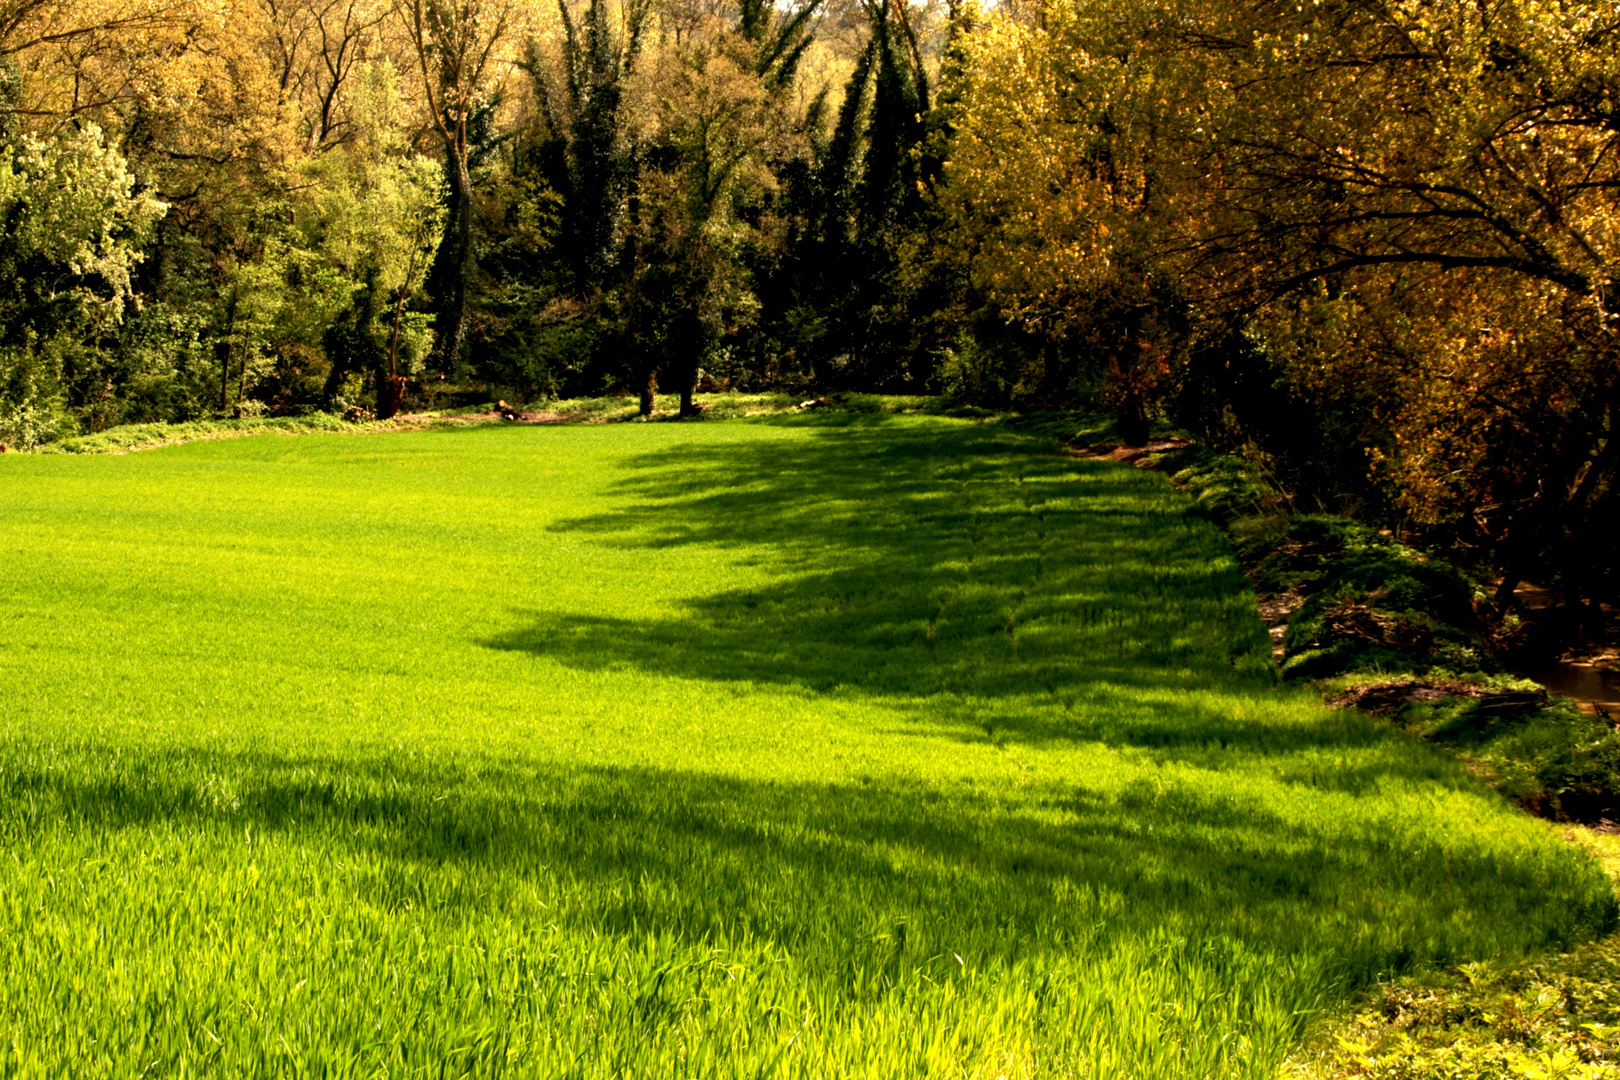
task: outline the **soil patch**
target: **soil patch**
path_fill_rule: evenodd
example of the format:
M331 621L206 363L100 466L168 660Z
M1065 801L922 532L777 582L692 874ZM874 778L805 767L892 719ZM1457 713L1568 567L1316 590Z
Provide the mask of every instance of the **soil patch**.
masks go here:
M1479 686L1451 680L1394 679L1357 685L1343 690L1326 698L1326 704L1335 708L1353 707L1374 715L1389 715L1407 704L1417 702L1435 702L1457 697L1482 698L1491 695Z
M1127 446L1111 442L1098 443L1085 447L1070 447L1073 453L1084 458L1125 462L1140 468L1151 468L1157 465L1156 456L1184 450L1193 444L1188 440L1178 437L1152 440L1141 446Z
M1285 638L1290 617L1305 602L1305 597L1299 592L1292 590L1279 593L1263 593L1256 583L1257 603L1259 613L1268 630L1273 663L1280 665L1286 656Z
M485 412L429 417L404 414L396 418L404 424L431 423L435 425L454 424L475 425L479 424L506 423L537 425L581 422L590 420L589 414L582 412L567 413L550 410L501 410L493 409Z

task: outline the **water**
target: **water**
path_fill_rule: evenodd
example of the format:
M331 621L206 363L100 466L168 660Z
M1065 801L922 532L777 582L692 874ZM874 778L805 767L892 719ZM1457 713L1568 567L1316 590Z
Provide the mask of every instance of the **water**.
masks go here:
M1540 671L1530 673L1530 677L1543 684L1554 694L1575 698L1584 713L1596 714L1600 709L1620 720L1620 672L1608 671L1591 664L1561 663Z

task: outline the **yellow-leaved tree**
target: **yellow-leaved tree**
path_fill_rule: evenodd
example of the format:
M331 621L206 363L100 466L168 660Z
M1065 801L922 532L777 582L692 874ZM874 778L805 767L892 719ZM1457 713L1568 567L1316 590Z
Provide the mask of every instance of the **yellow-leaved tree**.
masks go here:
M1000 14L974 37L949 174L957 227L973 244L973 274L1011 320L1097 325L1099 298L1122 295L1150 310L1161 335L1140 335L1146 350L1173 343L1182 357L1235 338L1267 357L1282 397L1310 410L1360 413L1342 428L1411 527L1487 552L1502 572L1504 599L1530 563L1554 558L1575 576L1599 572L1601 539L1613 525L1620 472L1617 323L1620 308L1620 26L1609 4L1516 0L1485 6L1459 0L1314 0L1310 2L1055 0L1028 17Z

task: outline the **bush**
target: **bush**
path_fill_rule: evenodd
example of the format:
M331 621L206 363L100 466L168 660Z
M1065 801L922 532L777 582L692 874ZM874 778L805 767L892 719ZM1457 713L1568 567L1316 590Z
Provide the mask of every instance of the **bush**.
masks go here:
M1323 678L1354 670L1423 674L1436 669L1491 672L1499 669L1483 642L1473 604L1484 592L1454 566L1414 550L1366 526L1345 519L1329 517L1300 517L1290 520L1285 540L1255 569L1257 584L1267 591L1298 594L1304 599L1291 616L1284 639L1284 678Z
M1274 517L1282 499L1276 488L1268 482L1253 463L1241 457L1213 453L1201 446L1195 446L1180 454L1172 465L1174 481L1193 495L1199 513L1223 527L1228 527L1241 518L1254 517L1265 519Z

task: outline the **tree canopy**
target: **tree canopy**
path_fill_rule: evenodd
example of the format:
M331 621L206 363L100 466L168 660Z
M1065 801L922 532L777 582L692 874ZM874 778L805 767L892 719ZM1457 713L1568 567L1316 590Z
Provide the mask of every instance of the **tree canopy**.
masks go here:
M470 401L607 393L679 392L689 414L698 388L931 392L994 408L1109 408L1130 441L1161 417L1253 458L1308 504L1365 517L1493 568L1504 598L1531 572L1597 600L1618 588L1608 539L1619 520L1620 18L1592 0L1326 0L1244 3L1227 0L795 0L14 0L0 6L0 203L5 209L0 441L25 444L121 422L321 409L392 411Z

